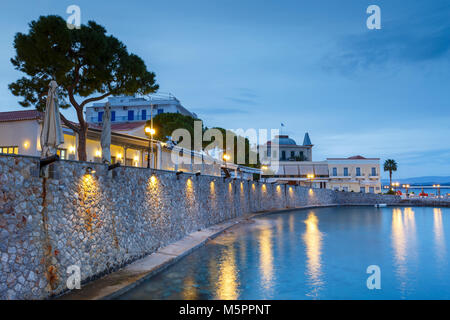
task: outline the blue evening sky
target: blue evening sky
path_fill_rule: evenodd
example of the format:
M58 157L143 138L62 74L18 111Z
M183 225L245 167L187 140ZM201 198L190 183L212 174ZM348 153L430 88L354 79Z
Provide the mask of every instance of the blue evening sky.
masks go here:
M57 14L67 18L66 7L74 3L81 7L83 24L93 19L126 44L129 50L141 56L156 75L161 91L174 93L185 106L198 114L208 126L219 126L231 129L244 128L279 128L281 123L285 124L284 131L301 144L305 130L315 145L313 155L315 161L330 157L344 157L360 154L364 156L396 159L399 164L398 178L428 175L450 175L450 4L448 0L418 1L375 0L333 1L267 0L185 1L105 1L19 0L2 3L0 26L0 111L21 110L17 98L9 92L7 85L21 76L8 61L14 54L12 43L16 32L27 32L29 22L41 15ZM366 26L366 8L373 3L381 7L382 30L368 30ZM75 121L73 112L64 112Z

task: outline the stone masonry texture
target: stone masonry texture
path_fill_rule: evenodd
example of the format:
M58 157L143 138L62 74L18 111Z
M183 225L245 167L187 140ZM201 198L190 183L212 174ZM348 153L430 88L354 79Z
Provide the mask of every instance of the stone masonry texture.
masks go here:
M316 205L398 203L401 198L393 196L339 192L330 190L225 179L219 177L184 174L177 176L174 172L149 170L143 168L121 167L108 172L106 165L85 162L63 161L52 164L50 178L41 178L38 174L39 159L34 157L12 156L0 156L0 299L45 299L66 291L67 269L74 264L80 267L82 282L86 282L111 272L182 238L190 233L248 213ZM88 166L96 173L87 174Z

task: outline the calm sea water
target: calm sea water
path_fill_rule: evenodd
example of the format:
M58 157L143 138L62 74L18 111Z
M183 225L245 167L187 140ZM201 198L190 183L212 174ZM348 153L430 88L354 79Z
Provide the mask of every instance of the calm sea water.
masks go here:
M125 294L120 299L450 299L450 269L449 264L450 208L415 208L331 207L327 208L298 210L256 218L251 222L236 226L157 275ZM366 272L369 265L379 265L381 272L381 290L368 290L366 283L369 276Z

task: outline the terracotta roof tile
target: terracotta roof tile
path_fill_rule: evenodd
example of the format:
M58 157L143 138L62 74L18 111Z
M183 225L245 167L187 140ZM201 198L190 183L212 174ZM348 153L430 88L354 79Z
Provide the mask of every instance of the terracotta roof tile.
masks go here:
M24 110L22 111L1 112L0 113L0 122L18 121L31 120L36 120L41 118L42 117L42 113L36 110Z

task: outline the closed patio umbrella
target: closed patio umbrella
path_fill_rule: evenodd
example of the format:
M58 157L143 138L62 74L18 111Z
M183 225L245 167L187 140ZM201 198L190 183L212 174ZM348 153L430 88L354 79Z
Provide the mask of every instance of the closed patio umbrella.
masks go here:
M41 146L42 150L41 154L41 158L45 158L56 154L58 146L64 143L64 138L62 130L59 110L58 95L57 90L58 85L57 85L56 81L52 80L49 85L49 89L46 104L46 108L44 116L44 121L40 139Z
M109 102L107 102L104 109L103 120L102 118L103 124L101 136L102 158L102 162L108 164L110 164L111 160L111 154L110 150L111 140L111 107Z

